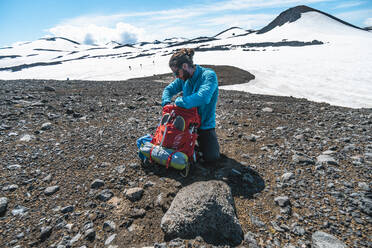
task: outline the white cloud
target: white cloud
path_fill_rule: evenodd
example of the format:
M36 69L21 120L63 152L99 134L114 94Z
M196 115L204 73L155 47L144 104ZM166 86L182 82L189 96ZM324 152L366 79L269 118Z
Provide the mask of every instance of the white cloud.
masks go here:
M209 19L205 21L202 25L209 26L217 26L215 25L229 27L237 26L246 29L255 29L264 27L266 25L274 19L277 15L265 14L260 14L252 15L242 14L236 15L226 15Z
M344 8L349 8L359 6L365 3L360 1L359 2L355 2L345 3L340 4L335 7L335 9Z
M364 22L364 24L368 26L372 26L372 18L367 18Z
M163 39L169 37L185 37L192 38L198 36L202 36L213 35L228 27L237 26L246 29L255 29L263 27L271 21L276 15L257 14L257 15L242 14L241 10L247 12L270 7L289 7L300 4L305 4L319 2L326 2L332 0L268 0L264 1L252 0L226 0L224 1L208 1L208 3L190 5L182 9L177 8L157 11L137 12L120 13L109 15L87 15L65 20L58 25L48 30L53 36L61 36L75 40L82 43L91 44L104 44L112 40L122 43L132 43L138 41L151 41L155 39Z
M359 20L363 20L367 18L370 18L372 11L372 9L361 9L363 10L359 10L344 12L333 15L336 16L336 17L351 23L355 22Z
M62 24L47 30L55 36L60 36L74 40L81 43L88 44L105 44L111 41L116 41L123 44L134 43L136 42L143 36L144 30L123 22L119 22L112 28L103 26L99 26L95 24L81 25Z

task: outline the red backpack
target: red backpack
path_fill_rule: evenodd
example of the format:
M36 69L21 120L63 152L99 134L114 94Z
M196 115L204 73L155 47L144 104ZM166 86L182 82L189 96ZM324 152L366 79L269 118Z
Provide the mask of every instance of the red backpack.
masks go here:
M177 152L181 152L187 155L190 161L196 162L196 157L194 151L195 146L198 135L197 130L200 126L201 120L196 107L189 109L182 108L175 105L167 105L163 107L161 120L158 126L151 142L154 145L175 150L168 158L166 166L167 168L168 166L173 154ZM151 151L150 153L150 159L151 157Z

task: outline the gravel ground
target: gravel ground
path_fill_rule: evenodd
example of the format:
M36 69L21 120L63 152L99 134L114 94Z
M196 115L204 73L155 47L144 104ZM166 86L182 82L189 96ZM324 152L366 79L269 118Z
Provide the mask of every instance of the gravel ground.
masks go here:
M215 179L226 181L233 193L237 215L246 237L240 247L311 247L311 235L319 230L332 235L350 247L372 247L372 182L371 178L372 156L372 109L351 109L289 97L268 96L221 90L217 110L217 132L223 156L214 167L194 166L188 178L182 178L177 171L154 165L141 165L137 155L136 139L148 133L153 133L160 118L161 108L160 103L162 90L172 79L170 74L117 82L83 81L24 80L0 81L0 169L0 247L128 247L212 247L202 237L186 240L166 240L160 226L160 221L179 189L194 182ZM234 67L213 66L224 85L251 80L252 75ZM255 185L250 184L245 171L262 180Z

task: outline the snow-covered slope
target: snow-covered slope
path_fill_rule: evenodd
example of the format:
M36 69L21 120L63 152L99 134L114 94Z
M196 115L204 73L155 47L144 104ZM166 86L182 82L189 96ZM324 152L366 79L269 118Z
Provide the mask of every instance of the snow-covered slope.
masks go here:
M225 86L221 88L264 94L282 95L306 98L310 100L327 102L332 104L350 107L372 107L372 33L353 26L327 14L304 6L299 6L285 11L265 27L257 32L250 32L237 27L225 30L213 37L200 37L192 39L178 38L170 38L162 41L144 42L131 45L121 45L112 43L101 46L84 45L62 37L46 38L31 42L15 44L11 47L0 49L0 79L52 79L121 80L170 72L168 60L173 51L182 47L196 48L195 63L202 64L232 65L249 71L255 75L256 79L246 84L239 82L233 86Z
M220 39L224 39L239 36L246 35L251 33L241 28L237 27L233 27L228 29L224 31L223 31L213 37Z

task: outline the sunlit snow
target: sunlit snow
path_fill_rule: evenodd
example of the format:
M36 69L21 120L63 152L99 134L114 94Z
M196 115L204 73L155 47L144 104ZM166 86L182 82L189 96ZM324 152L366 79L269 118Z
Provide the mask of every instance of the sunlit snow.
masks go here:
M237 85L221 86L220 89L230 89L254 93L297 97L319 102L325 102L335 105L357 108L365 107L372 109L372 33L354 28L341 23L318 12L305 12L296 22L287 23L264 34L246 33L240 29L233 29L218 36L216 40L200 43L183 44L187 39L173 38L159 42L145 43L119 47L112 44L101 46L80 45L61 38L50 40L43 39L27 43L14 44L12 48L0 49L0 79L54 79L63 80L67 79L96 80L122 80L171 72L168 66L170 54L176 49L183 47L213 48L219 46L229 46L230 50L216 51L197 51L194 58L195 64L232 65L248 71L255 75L256 79L249 82L233 82ZM314 40L321 41L323 45L317 45L294 47L290 46L268 47L253 47L245 50L241 45L252 43L292 41L310 42ZM48 63L57 61L61 64L42 66L34 66L17 71L5 70L1 69L14 66L42 62ZM182 44L175 46L177 42Z

